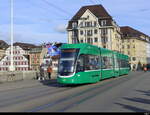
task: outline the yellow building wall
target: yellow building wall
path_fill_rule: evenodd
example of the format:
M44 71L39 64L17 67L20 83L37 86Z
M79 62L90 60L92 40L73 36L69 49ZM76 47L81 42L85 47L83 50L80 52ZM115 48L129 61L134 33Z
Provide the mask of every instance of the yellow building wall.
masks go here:
M116 51L121 52L121 35L118 31L120 30L116 30L119 28L115 27L114 28L112 31L112 35L111 33L112 39L112 50Z
M131 67L135 64L137 68L137 65L140 61L142 65L147 63L146 57L147 58L146 46L146 42L138 39L136 38L126 38L128 39L123 39L122 44L121 52L131 57L130 58ZM135 61L134 59L135 56Z

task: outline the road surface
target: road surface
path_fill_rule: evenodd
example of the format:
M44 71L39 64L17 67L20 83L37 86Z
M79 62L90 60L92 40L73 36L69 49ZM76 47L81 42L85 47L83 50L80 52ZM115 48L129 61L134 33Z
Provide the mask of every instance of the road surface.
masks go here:
M116 78L107 79L94 84L79 85L73 86L59 85L55 80L49 81L40 81L34 80L20 81L12 83L8 83L0 84L0 112L150 112L150 72L130 72L130 74Z

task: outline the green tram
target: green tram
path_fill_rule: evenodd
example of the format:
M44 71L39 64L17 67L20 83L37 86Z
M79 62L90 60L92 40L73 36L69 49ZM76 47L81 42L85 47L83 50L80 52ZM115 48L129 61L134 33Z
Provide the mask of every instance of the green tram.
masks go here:
M57 79L58 83L63 84L75 84L94 83L98 82L101 80L109 78L116 77L126 74L128 74L130 70L129 63L129 57L126 55L113 51L103 48L98 47L93 45L82 43L80 44L65 44L61 46L61 53L59 61L58 74Z

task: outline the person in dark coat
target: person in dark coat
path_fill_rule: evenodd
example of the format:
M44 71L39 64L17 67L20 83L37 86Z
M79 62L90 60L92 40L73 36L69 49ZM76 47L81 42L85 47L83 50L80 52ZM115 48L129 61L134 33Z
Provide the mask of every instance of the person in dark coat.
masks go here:
M38 79L39 80L44 80L44 66L42 64L40 67L40 75Z
M47 69L48 77L50 79L51 79L52 69L51 65L50 67L49 65Z

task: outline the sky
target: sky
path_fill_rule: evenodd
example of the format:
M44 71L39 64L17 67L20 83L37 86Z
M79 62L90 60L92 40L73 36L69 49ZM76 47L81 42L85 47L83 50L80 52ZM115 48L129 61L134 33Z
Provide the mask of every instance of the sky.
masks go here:
M150 36L150 10L149 3L150 5L150 0L13 0L14 4L14 42L18 42L31 43L37 45L39 45L46 42L60 42L67 43L67 33L66 29L68 22L77 12L82 6L102 4L107 11L113 18L119 26L129 26L142 32ZM3 40L10 44L10 1L12 0L0 0L0 40Z

